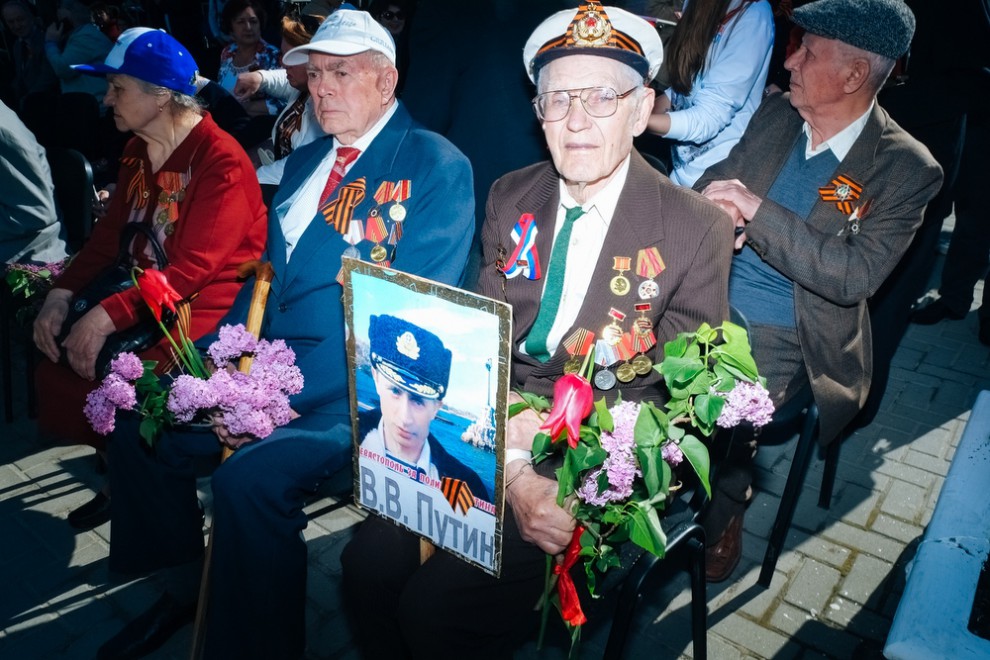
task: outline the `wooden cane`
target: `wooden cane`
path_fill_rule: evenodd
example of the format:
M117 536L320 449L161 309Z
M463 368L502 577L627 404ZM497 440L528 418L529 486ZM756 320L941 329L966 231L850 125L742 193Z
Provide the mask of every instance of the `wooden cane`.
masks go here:
M245 278L253 273L256 278L246 321L246 328L254 337L259 337L266 304L274 272L270 263L254 260L242 264L238 269L238 277ZM211 529L204 555L204 561L194 626L190 656L191 660L197 660L201 657L205 641L206 617L210 587L209 583L213 535ZM254 357L244 356L239 361L238 370L243 373L249 373ZM234 450L224 444L221 455L221 463L231 456Z

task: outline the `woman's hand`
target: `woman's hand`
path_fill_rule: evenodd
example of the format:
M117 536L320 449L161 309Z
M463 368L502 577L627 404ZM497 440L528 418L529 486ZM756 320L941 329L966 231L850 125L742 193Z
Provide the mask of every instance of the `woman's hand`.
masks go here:
M55 339L60 332L69 309L69 304L72 297L72 292L66 289L55 288L50 290L39 313L34 322L33 329L33 338L36 345L41 352L53 362L58 362L60 355L60 351Z
M108 336L113 333L116 329L110 317L101 305L97 305L75 323L63 343L70 366L81 377L88 380L94 380L96 376L95 371L95 362Z
M250 71L244 73L238 74L236 82L233 90L233 94L242 104L245 103L260 91L263 80L262 73L255 71Z

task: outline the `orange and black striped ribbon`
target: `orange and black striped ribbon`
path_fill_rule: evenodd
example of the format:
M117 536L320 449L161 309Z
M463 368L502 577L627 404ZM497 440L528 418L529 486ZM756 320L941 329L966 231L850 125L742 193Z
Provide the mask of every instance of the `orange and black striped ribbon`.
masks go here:
M365 196L365 178L362 177L343 186L335 199L324 206L321 211L327 223L332 226L341 234L347 234L355 207L361 203Z
M474 506L475 499L467 483L462 480L451 477L444 477L441 481L441 488L444 496L456 513L459 508L466 515L470 509Z
M831 202L835 202L838 210L845 215L851 214L853 210L853 202L858 200L863 190L863 186L845 175L840 175L831 181L831 186L820 187L819 191L822 201ZM848 187L848 193L841 196L838 192L841 187Z

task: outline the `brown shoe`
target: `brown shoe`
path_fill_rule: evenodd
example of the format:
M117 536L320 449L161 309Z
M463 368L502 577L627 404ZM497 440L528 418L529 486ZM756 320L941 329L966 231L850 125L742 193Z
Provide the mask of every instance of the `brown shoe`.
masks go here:
M740 561L742 550L743 515L741 513L731 518L722 535L716 543L706 548L706 581L712 583L721 582L728 579Z

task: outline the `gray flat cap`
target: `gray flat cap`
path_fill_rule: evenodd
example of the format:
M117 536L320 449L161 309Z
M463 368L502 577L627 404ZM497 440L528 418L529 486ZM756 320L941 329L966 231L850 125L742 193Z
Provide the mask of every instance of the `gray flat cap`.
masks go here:
M820 36L838 40L861 49L895 59L906 53L914 33L916 21L913 13L902 0L818 0L794 9L793 21L808 32Z

